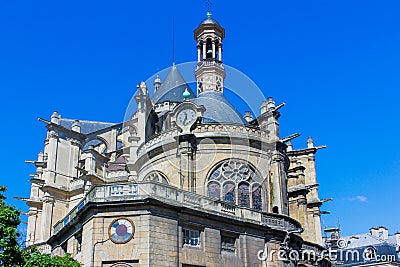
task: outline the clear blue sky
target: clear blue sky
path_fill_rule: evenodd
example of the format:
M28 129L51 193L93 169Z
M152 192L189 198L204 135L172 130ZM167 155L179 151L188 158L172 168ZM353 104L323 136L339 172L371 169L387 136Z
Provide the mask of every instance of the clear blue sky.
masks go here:
M294 142L295 148L305 147L307 136L311 135L317 145L326 144L328 148L317 153L317 167L321 198L335 198L322 209L333 212L322 217L326 226L335 226L339 218L344 234L366 232L371 226L384 225L392 232L400 230L398 198L400 173L399 117L400 63L400 2L396 0L388 1L349 0L215 1L212 8L213 16L227 29L224 45L224 62L246 73L267 95L287 104L281 111L281 131L283 137L298 131L303 135ZM24 159L34 159L43 146L46 131L43 124L37 121L37 117L49 118L53 110L58 110L63 117L114 122L120 122L137 83L171 64L171 20L175 16L175 59L177 63L196 60L196 53L193 30L205 16L205 1L17 1L5 0L0 2L0 43L1 135L2 145L0 182L9 188L8 201L23 210L27 210L23 203L12 200L12 196L29 196L29 174L34 172L34 167L24 163Z

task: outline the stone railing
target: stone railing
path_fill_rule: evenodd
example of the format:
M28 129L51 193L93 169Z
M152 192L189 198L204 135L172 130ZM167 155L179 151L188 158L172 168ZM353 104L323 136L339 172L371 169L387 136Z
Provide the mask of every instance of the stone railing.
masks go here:
M179 133L177 129L172 129L172 130L160 133L149 138L143 144L138 147L137 153L138 157L140 157L146 153L146 152L159 145L163 142L161 141L168 140L173 141L175 136L176 138L179 134Z
M198 68L205 66L212 66L216 65L222 68L224 68L222 62L217 61L213 60L204 60L200 61L197 65L197 69Z
M107 171L106 173L106 177L109 181L110 180L121 177L126 177L128 176L128 172L124 170L116 170L114 171Z
M236 137L247 138L251 137L256 138L261 138L262 134L260 130L253 126L239 124L229 123L206 123L200 124L192 131L199 137L206 136L210 133L210 136L219 136ZM139 158L149 151L161 145L168 143L175 142L176 140L175 138L179 135L179 131L176 129L171 129L171 130L155 135L149 138L141 145L138 147L137 154Z
M201 124L196 127L193 132L196 133L216 132L221 133L227 133L231 134L235 133L243 135L257 137L261 137L261 131L255 127L250 126L246 125L227 123L204 123L206 124Z
M277 230L293 230L301 228L300 223L288 216L261 212L254 210L237 206L233 204L213 199L183 190L167 185L150 181L145 182L131 183L107 185L103 186L94 186L88 193L82 201L75 207L61 220L54 225L54 234L58 233L61 229L71 223L75 219L76 215L90 203L123 202L131 200L141 200L151 198L162 202L168 204L180 207L185 207L204 212L205 211L218 216L223 216L248 222L264 225Z
M301 224L297 221L289 217L283 215L275 214L263 214L262 217L262 222L272 228L286 230L291 231L296 230L301 228Z

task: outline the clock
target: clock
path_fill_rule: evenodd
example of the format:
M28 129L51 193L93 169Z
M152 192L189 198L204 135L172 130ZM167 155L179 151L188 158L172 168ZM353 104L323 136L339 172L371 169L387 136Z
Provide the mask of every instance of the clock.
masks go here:
M194 122L197 118L197 116L196 111L190 108L187 108L183 109L177 114L176 121L178 125L183 126L188 126Z
M109 237L111 241L115 243L122 244L129 242L133 237L135 231L135 227L132 221L128 218L118 218L114 220L113 220L110 225L108 231Z

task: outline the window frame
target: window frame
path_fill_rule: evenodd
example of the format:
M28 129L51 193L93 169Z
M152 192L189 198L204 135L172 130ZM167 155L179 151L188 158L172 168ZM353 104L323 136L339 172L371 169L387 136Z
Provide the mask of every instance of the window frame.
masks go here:
M202 230L196 227L187 226L183 226L182 229L182 246L185 247L196 248L200 248L203 242L202 241ZM196 240L197 244L192 244L192 240ZM196 236L195 233L198 233L197 237L194 236ZM186 234L188 233L189 235L187 236Z

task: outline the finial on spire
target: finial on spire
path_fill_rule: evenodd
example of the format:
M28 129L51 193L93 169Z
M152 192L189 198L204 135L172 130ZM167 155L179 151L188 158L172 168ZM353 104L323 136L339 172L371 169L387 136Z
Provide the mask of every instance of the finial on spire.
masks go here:
M212 6L211 0L207 0L206 2L207 8L207 18L211 18L212 14L210 10L211 10L211 6Z

